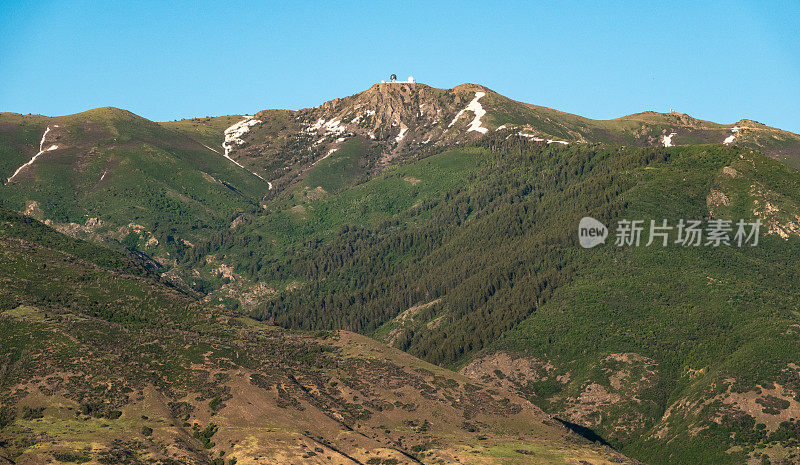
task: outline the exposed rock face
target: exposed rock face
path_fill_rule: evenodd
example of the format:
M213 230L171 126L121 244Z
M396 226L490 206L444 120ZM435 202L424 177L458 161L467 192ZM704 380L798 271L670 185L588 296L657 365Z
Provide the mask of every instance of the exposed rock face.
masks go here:
M240 136L240 143L231 148L230 156L238 162L250 167L277 185L285 185L321 161L347 145L353 139L362 140L364 163L377 170L394 160L417 154L430 148L461 144L478 138L496 127L482 118L496 99L506 99L480 85L466 84L450 89L437 89L421 83L404 83L378 83L365 91L348 97L330 100L317 107L297 111L279 110L266 110L257 113L252 121L260 121Z
M530 382L540 381L553 375L555 368L551 363L532 357L520 357L504 352L499 352L479 358L466 365L461 372L469 378L500 387L516 387L523 386ZM569 373L559 378L569 381Z
M714 215L714 207L723 206L730 206L730 200L728 196L723 192L712 188L706 198L706 203L709 209L710 214Z
M707 367L684 367L683 377L691 386L668 404L660 417L652 418L652 413L660 411L658 392L670 385L662 373L663 368L654 360L636 353L612 353L598 358L590 372L581 374L570 373L556 361L519 354L497 352L474 359L461 370L461 374L486 385L515 392L537 404L556 417L590 429L607 439L623 441L637 436L659 441L671 441L682 436L694 437L722 425L740 422L756 425L755 434L764 436L767 442L792 430L796 418L800 417L800 397L798 393L800 367L793 363L787 364L777 382L749 386L734 378L713 380ZM800 326L794 324L786 330L788 334L795 334ZM787 453L775 445L779 457Z
M327 122L338 121L346 134L360 135L385 144L391 149L403 127L407 127L409 132L402 140L407 146L412 145L435 144L441 142L445 132L452 132L451 138L467 137L466 124L469 120L464 120L460 124L447 128L452 119L473 100L477 92L488 92L481 86L465 84L452 89L436 89L423 84L411 83L383 83L374 85L368 90L350 97L329 101L316 108L301 111L298 116L309 129L315 129L313 124L321 120ZM330 134L332 131L322 128L310 131L318 135Z
M765 234L775 234L786 240L793 236L800 236L800 207L791 199L777 192L772 191L763 187L760 183L756 183L751 186L750 193L753 200L753 207L752 212L754 216L760 218L764 224Z
M462 369L462 374L485 384L515 391L538 405L545 407L551 414L573 423L597 430L610 438L623 439L642 432L648 427L646 413L656 407L654 401L648 397L648 393L662 382L657 363L649 358L633 353L613 353L601 358L592 372L578 378L565 367L559 367L552 361L534 357L498 352L476 359ZM548 386L544 392L542 386Z

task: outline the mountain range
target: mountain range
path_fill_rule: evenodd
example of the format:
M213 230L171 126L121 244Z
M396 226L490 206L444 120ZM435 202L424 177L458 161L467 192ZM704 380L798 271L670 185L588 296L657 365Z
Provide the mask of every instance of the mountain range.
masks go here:
M3 242L0 363L0 463L80 462L103 463L391 463L794 463L800 459L800 293L798 288L800 221L800 136L750 120L721 125L677 113L644 112L611 120L595 120L509 99L479 84L440 90L420 83L379 83L360 93L302 110L264 110L255 114L153 122L121 109L103 108L61 117L0 113L0 238ZM760 220L763 226L757 247L614 246L581 249L575 236L579 220L586 215L612 226L619 220Z

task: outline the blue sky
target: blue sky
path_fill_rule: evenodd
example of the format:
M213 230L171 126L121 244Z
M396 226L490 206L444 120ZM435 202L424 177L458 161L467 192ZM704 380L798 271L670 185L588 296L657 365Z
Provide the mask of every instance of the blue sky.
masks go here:
M268 108L303 108L359 92L392 73L438 87L451 87L466 82L479 83L512 98L594 118L611 118L645 110L668 111L673 108L700 118L729 124L745 117L800 133L800 2L618 2L368 2L160 2L0 1L0 111L62 115L102 106L118 106L155 120L212 115L249 113Z

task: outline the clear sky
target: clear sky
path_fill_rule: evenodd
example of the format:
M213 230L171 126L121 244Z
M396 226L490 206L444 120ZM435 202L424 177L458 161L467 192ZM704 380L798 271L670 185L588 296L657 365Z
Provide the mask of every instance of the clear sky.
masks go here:
M361 91L392 73L438 87L451 87L465 82L480 83L511 98L595 118L611 118L645 110L668 111L672 109L717 122L731 123L745 117L800 133L800 1L650 2L501 2L363 1L316 2L90 1L0 1L0 111L62 115L102 106L119 106L156 121L210 115L251 113L265 108L303 108Z

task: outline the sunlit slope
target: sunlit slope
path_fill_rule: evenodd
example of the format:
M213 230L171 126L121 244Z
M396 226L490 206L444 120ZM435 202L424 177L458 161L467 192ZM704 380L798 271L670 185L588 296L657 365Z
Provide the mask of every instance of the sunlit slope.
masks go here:
M300 186L263 215L248 217L240 227L192 250L185 265L213 276L220 261L231 267L238 283L250 282L266 289L259 302L244 306L256 317L287 327L314 329L344 328L369 334L436 364L461 367L477 359L473 372L499 382L508 367L490 365L497 350L540 360L548 371L520 378L514 387L550 412L591 429L641 458L686 456L704 463L735 462L743 456L724 452L730 447L756 447L793 417L793 402L770 417L739 424L726 420L725 426L669 443L655 439L670 404L716 396L709 389L726 389L724 380L735 379L745 391L777 382L790 387L792 364L797 358L797 266L800 177L795 170L754 151L718 145L669 148L607 148L597 145L558 146L496 135L473 147L456 149L393 168L367 182L334 192ZM758 247L643 247L622 249L609 244L587 251L577 246L577 221L588 214L610 225L619 218L668 220L725 218L763 221ZM615 367L646 360L653 379L622 391L623 379L608 404L588 402L597 385L605 386ZM721 410L710 407L673 429L658 433L678 435L720 419ZM757 423L769 419L768 435L759 436ZM231 288L224 288L220 295L236 298ZM236 238L240 235L259 238L246 242Z
M206 306L167 286L121 254L61 235L37 221L0 209L0 278L5 284L0 289L0 459L10 463L181 463L185 464L278 463L509 463L632 463L620 455L570 433L520 396L488 389L462 376L435 366L361 336L344 332L290 332L250 320L226 315L222 306Z
M590 428L630 454L650 463L739 463L765 454L777 463L796 454L798 397L800 386L796 362L800 357L798 234L800 183L797 172L755 153L708 149L700 152L674 151L669 162L631 170L636 183L622 195L626 208L609 218L668 219L673 226L680 218L762 219L761 239L757 247L683 247L679 245L624 248L605 245L593 250L576 250L574 274L545 303L465 369L473 378L513 386L554 415Z
M218 228L228 222L228 218L234 211L252 209L269 189L265 182L194 140L123 110L104 108L78 114L54 118L5 114L0 115L0 170L4 179L0 192L3 206L27 213L42 220L49 220L63 231L92 239L121 241L128 238L128 244L153 253L174 254L184 241L195 242L210 228Z
M519 134L529 139L555 144L577 144L596 143L640 147L721 144L752 148L796 167L800 166L800 136L747 119L724 124L701 120L680 112L660 113L650 111L607 120L595 120L545 107L513 100L479 84L463 84L450 89L438 89L419 83L380 83L356 94L331 100L316 107L299 110L263 110L252 116L234 116L198 118L162 123L218 150L228 137L231 157L281 187L303 178L309 168L353 138L369 143L362 162L369 171L376 171L405 160L426 156L446 148L473 142L487 134L498 132L504 137ZM248 123L247 129L233 138L237 123ZM377 156L367 156L374 151Z

